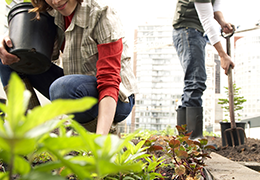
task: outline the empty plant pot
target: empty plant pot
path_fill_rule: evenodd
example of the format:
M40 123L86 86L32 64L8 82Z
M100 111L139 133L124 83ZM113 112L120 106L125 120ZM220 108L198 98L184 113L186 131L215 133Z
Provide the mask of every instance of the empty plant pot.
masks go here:
M35 19L36 13L31 12L31 14L27 11L33 8L32 3L19 3L11 8L10 12L8 14L9 36L13 43L13 47L7 50L11 53L14 54L20 58L20 61L9 66L16 71L27 74L40 74L48 70L51 65L51 58L53 50L56 33L56 26L54 23L54 18L47 13L40 13L40 20Z

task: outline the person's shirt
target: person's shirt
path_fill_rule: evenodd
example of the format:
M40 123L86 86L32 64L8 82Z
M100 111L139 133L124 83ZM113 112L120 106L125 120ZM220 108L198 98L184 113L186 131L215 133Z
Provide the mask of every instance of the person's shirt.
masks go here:
M58 59L59 50L65 37L65 44L62 56L62 64L65 75L72 74L82 74L96 76L97 71L96 64L98 60L98 45L108 43L114 42L122 38L123 40L123 51L121 57L121 72L120 70L121 82L119 88L119 97L123 102L128 102L128 96L137 92L136 81L132 69L130 58L127 51L128 47L125 41L123 27L118 15L113 9L108 6L102 6L94 0L84 0L81 5L77 5L74 15L68 28L65 31L64 18L60 13L54 10L50 11L49 14L55 17L55 23L58 27L58 41L56 41L53 55L53 59Z
M219 42L219 32L214 19L214 12L222 10L221 9L221 0L179 0L177 3L173 22L173 26L175 29L182 28L192 28L196 29L201 32L207 34L208 37L212 45L213 45L218 42Z

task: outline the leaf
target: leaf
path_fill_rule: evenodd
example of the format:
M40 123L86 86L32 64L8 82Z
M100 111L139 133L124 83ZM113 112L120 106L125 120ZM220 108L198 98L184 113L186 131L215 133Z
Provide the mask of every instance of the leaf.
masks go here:
M55 129L56 128L61 126L66 120L52 120L45 122L45 123L38 126L32 129L27 132L26 132L25 136L27 137L31 137L33 138L44 135L44 134L49 132Z
M208 141L207 139L199 139L200 142L202 146L203 146L207 145Z
M169 146L172 148L176 148L180 146L180 141L178 140L173 139L169 141Z
M12 0L5 0L5 2L9 5L14 1Z
M44 146L48 147L54 151L65 150L75 150L84 149L88 148L84 145L86 145L82 138L78 136L73 136L75 137L58 137L54 138L50 137L45 139L42 143L44 144Z
M14 172L21 174L25 174L29 173L29 172L31 169L31 167L28 161L27 161L21 156L17 155L13 155L14 161ZM4 162L9 163L11 160L11 153L8 151L0 151L0 160L1 158Z
M79 135L85 143L86 149L89 149L95 157L96 155L97 157L97 150L98 146L95 142L95 139L100 136L101 136L101 135L88 132L84 127L77 122L75 121L71 121L71 126Z
M142 163L140 162L136 162L138 163L119 165L111 162L101 159L100 158L97 164L98 174L101 178L102 177L108 174L115 174L121 172L119 173L130 172L141 172L142 170ZM108 167L110 168L107 168Z
M97 99L90 97L85 97L83 98L70 100L72 99L59 99L52 101L53 102L44 106L39 106L35 108L26 116L26 120L24 124L19 128L20 133L24 133L30 130L35 127L40 125L58 116L63 114L67 114L79 112L82 112L91 108L97 101Z
M184 159L188 158L188 153L186 151L180 150L181 151L177 151L176 154L180 159Z
M181 134L186 132L186 127L187 125L186 124L181 126L177 125L176 127L180 135Z
M14 172L16 172L22 175L24 175L30 172L31 168L31 167L28 161L24 160L26 159L22 157L16 155L15 157L14 155Z
M5 151L10 151L10 147L8 141L7 143L5 139L0 137L0 149L7 150Z
M102 155L101 155L104 159L105 157L109 158L116 153L120 151L123 147L121 145L123 142L117 135L109 134L106 136L100 136L95 139L95 143L99 145L101 149Z
M20 180L66 180L66 178L56 175L54 175L44 172L40 172L34 171L32 172L31 172L28 174L21 177Z
M212 145L207 145L203 148L206 149L217 149Z
M30 153L34 151L36 147L36 141L35 139L27 138L10 138L12 139L6 138L0 138L0 143L1 143L0 147L4 150L8 152L10 152L12 150L14 154L23 155L29 154Z
M9 173L0 172L0 179L3 180L9 180L9 176L8 178Z
M186 142L189 146L193 145L194 144L193 140L188 139Z
M184 174L185 174L185 172L186 170L184 165L179 165L181 166L176 166L174 169L176 174L178 174L180 176Z
M153 152L151 151L163 150L163 147L155 145L154 145L150 147L149 146L148 151Z
M152 145L152 141L148 139L147 139L144 144L146 146L151 146Z
M23 85L22 81L16 73L12 73L10 79L9 83L8 88L7 98L8 100L6 108L6 115L7 113L6 120L10 122L9 123L11 131L9 134L10 137L14 135L14 131L17 131L17 127L25 120L24 116L27 106L30 96L28 96L28 91L29 90L25 91L24 83Z
M91 176L90 177L90 172L86 171L85 171L84 167L81 166L83 165L79 165L81 164L71 162L69 159L66 159L63 157L56 151L49 149L50 153L51 153L58 158L65 167L70 169L73 173L77 175L79 179L90 178Z
M64 165L59 161L48 161L50 162L46 162L42 164L38 165L34 168L34 171L49 172L54 171L52 170L60 168Z

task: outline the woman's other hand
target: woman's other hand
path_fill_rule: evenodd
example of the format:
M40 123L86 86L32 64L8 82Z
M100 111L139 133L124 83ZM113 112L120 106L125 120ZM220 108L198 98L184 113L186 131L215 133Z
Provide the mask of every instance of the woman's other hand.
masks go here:
M10 38L7 36L3 38L1 43L0 44L0 58L2 62L2 64L6 65L10 65L19 61L20 59L15 55L9 53L6 49L7 47L11 48L13 45Z

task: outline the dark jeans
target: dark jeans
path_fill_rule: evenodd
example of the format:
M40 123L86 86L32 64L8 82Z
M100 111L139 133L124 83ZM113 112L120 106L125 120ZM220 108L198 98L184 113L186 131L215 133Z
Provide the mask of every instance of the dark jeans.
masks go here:
M203 91L207 88L205 83L207 78L205 66L205 47L207 41L203 34L195 29L191 28L182 28L178 29L173 29L173 43L175 47L183 69L184 73L184 87L182 97L182 107L202 107L202 99Z
M49 70L39 75L35 75L19 74L22 78L24 76L28 78L32 86L36 89L47 98L51 101L57 99L78 99L83 97L88 96L94 97L98 99L97 82L95 77L86 75L68 75L64 76L63 69L53 63ZM123 101L118 100L114 122L119 122L125 119L130 113L135 103L134 95L130 95L128 99L129 99L129 103L121 102ZM90 121L97 117L98 113L98 106L96 103L91 109L81 113L75 113L74 119L80 123L85 123ZM7 86L10 76L13 71L8 65L3 65L0 60L0 76L3 86Z

